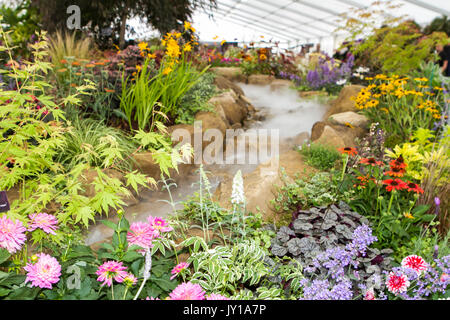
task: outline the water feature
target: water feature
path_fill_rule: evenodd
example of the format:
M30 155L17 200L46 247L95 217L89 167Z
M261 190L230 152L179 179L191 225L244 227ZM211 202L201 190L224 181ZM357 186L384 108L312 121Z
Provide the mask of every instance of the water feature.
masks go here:
M280 88L272 91L270 85L264 86L238 83L247 97L262 116L261 121L248 121L249 125L244 129L274 129L279 130L279 151L282 152L293 146L288 141L302 132L310 132L314 123L321 120L327 109L327 105L314 98L303 99L299 97L297 91L287 88ZM173 212L170 196L166 189L161 188L165 184L159 183L159 191L153 191L147 190L140 194L141 199L139 203L125 208L125 213L129 222L144 221L149 215L158 216L166 216ZM235 174L239 169L244 174L254 171L259 163L267 161L269 159L259 159L257 164L207 164L203 168L211 173L209 177L213 192L225 176ZM183 206L180 202L188 198L198 190L198 174L193 170L189 174L176 178L176 188L171 188L172 201L176 203L176 210ZM112 235L112 231L99 222L89 228L85 243L89 245L104 240ZM233 156L237 159L247 155L238 153Z

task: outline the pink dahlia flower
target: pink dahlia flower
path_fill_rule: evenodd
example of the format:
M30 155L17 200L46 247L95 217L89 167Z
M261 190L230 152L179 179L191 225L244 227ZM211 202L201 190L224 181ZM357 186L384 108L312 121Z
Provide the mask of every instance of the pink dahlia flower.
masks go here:
M183 283L177 286L169 295L171 300L204 300L205 298L205 292L200 285L191 283L192 282L186 282L188 283Z
M393 272L390 272L387 278L386 285L389 291L394 294L401 293L406 291L410 284L409 280L407 279L406 275L402 274L398 275Z
M136 245L142 247L143 249L147 249L153 247L152 242L157 236L157 234L154 230L150 224L142 222L135 222L130 226L130 230L127 235L127 240L130 245Z
M129 274L125 271L126 267L122 265L122 262L112 261L107 261L100 266L96 272L98 276L97 281L103 281L102 286L107 284L109 288L112 284L112 280L122 283Z
M413 270L419 275L428 268L428 264L426 262L422 257L415 255L411 255L406 257L402 260L401 264L403 268L409 268Z
M36 263L28 263L23 269L27 272L26 282L31 282L31 287L38 287L43 288L52 289L52 284L55 284L59 282L61 274L61 267L58 261L53 257L47 254L41 253L37 255L38 259Z
M171 274L172 272L172 277L169 279L171 280L175 278L179 273L188 268L189 264L190 263L182 262L181 262L172 269Z
M5 248L8 252L12 254L21 249L22 246L26 240L26 236L25 233L26 229L18 219L14 222L5 216L0 217L0 248Z
M36 214L30 214L29 217L31 219L28 231L33 231L38 228L42 229L45 233L50 234L56 235L55 231L58 227L58 222L57 218L53 215L48 214L44 213L40 213Z
M223 296L219 294L213 294L215 293L211 294L207 296L206 295L206 300L231 300L227 297Z
M169 226L168 222L160 217L156 217L150 216L148 218L148 222L157 233L158 235L163 232L168 232L173 231L173 228Z

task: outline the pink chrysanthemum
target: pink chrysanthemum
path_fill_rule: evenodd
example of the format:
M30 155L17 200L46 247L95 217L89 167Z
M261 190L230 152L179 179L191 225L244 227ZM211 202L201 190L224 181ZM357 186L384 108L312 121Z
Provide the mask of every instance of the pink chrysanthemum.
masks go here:
M122 265L122 262L112 261L107 261L100 266L96 272L98 276L97 281L103 281L102 286L106 284L110 287L113 279L121 284L127 276L126 267Z
M171 280L175 278L179 273L188 268L189 264L190 263L182 262L181 262L172 269L171 274L172 272L172 277L169 279Z
M37 213L33 214L30 214L29 217L31 220L29 226L28 231L33 231L38 228L42 229L42 230L48 234L50 233L54 235L56 235L55 231L58 227L58 222L57 218L53 215L48 214L44 213L40 213L36 214Z
M31 287L38 287L43 288L52 289L52 284L55 284L59 282L61 274L61 267L58 261L53 257L47 254L42 253L36 255L38 259L36 263L28 263L23 269L28 272L25 282L31 282Z
M394 294L401 293L406 291L410 284L410 283L406 275L402 274L398 275L393 272L390 272L387 278L386 285L389 291Z
M5 248L8 252L12 254L21 249L22 246L26 240L26 236L25 233L26 229L18 219L14 222L5 216L0 217L0 248Z
M403 268L409 268L413 270L419 275L428 268L428 264L426 262L422 257L415 255L411 255L406 257L402 260L401 264Z
M206 295L206 300L230 300L229 298L219 294L215 294L213 293L211 294L207 296Z
M157 233L158 235L163 232L168 232L173 231L173 228L169 226L168 222L160 217L156 217L150 216L148 218L148 222Z
M157 236L157 234L154 230L150 224L142 222L135 222L130 226L130 230L127 235L127 240L130 245L136 245L142 247L143 249L147 249L153 247L152 242Z
M137 278L132 274L130 273L129 272L125 278L124 276L123 283L130 287L136 284L137 282Z
M196 284L192 284L191 282L186 282L188 283L183 283L177 286L169 295L171 300L204 300L205 298L205 292L200 285Z

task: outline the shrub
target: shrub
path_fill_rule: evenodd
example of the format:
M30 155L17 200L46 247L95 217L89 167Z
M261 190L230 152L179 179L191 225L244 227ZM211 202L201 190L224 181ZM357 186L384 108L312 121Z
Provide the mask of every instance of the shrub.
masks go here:
M138 147L137 143L120 130L115 128L106 126L103 122L96 120L87 118L87 119L74 120L73 127L69 127L68 132L64 134L64 144L56 157L57 161L69 169L81 163L87 163L93 167L105 167L105 159L114 156L122 159L126 156L134 152ZM119 168L131 170L132 162L127 161L120 163ZM112 151L119 154L111 154Z
M91 55L91 51L93 48L93 42L91 38L85 37L81 40L77 39L76 32L70 33L64 33L64 34L58 31L50 38L49 45L49 53L50 57L55 69L59 69L63 67L63 63L61 61L70 57L74 59L90 59Z
M299 152L305 157L306 163L314 167L323 171L328 171L333 168L337 160L341 158L339 152L334 148L325 145L312 143L307 145L305 143L302 147Z
M214 79L215 75L212 73L206 73L201 76L198 82L193 85L183 96L180 101L179 106L176 110L175 123L185 123L189 124L193 123L196 113L201 111L210 110L211 108L206 102L216 94L217 90L216 86L214 84Z

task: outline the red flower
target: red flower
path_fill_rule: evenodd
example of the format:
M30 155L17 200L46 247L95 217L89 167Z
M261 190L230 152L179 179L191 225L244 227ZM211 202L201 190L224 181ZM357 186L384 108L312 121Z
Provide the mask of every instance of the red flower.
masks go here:
M403 158L401 154L397 159L391 161L390 164L391 168L395 168L404 169L407 167L407 164L405 163Z
M387 175L397 177L402 177L406 171L405 170L405 169L398 167L392 167L391 165L390 171L386 172L385 175Z
M390 272L387 279L386 284L387 287L389 291L395 294L403 292L405 292L408 288L410 284L409 280L407 278L404 274L397 275L393 272Z
M357 152L356 148L348 147L344 147L346 148L338 148L338 152L339 151L343 154L345 153L349 155L349 156L353 156L357 154Z
M406 186L407 190L411 192L416 192L417 194L422 193L425 191L417 184L410 182L408 182Z
M402 260L401 264L403 268L408 268L412 269L419 275L428 268L428 264L426 262L422 257L415 255L411 255L406 257Z
M406 188L407 186L407 184L403 181L399 179L388 179L383 181L383 184L387 185L386 188L386 190L390 192L395 189L396 190L402 190Z
M372 158L361 158L360 163L374 166L379 166L383 163L381 161L377 161L375 158L371 157Z

